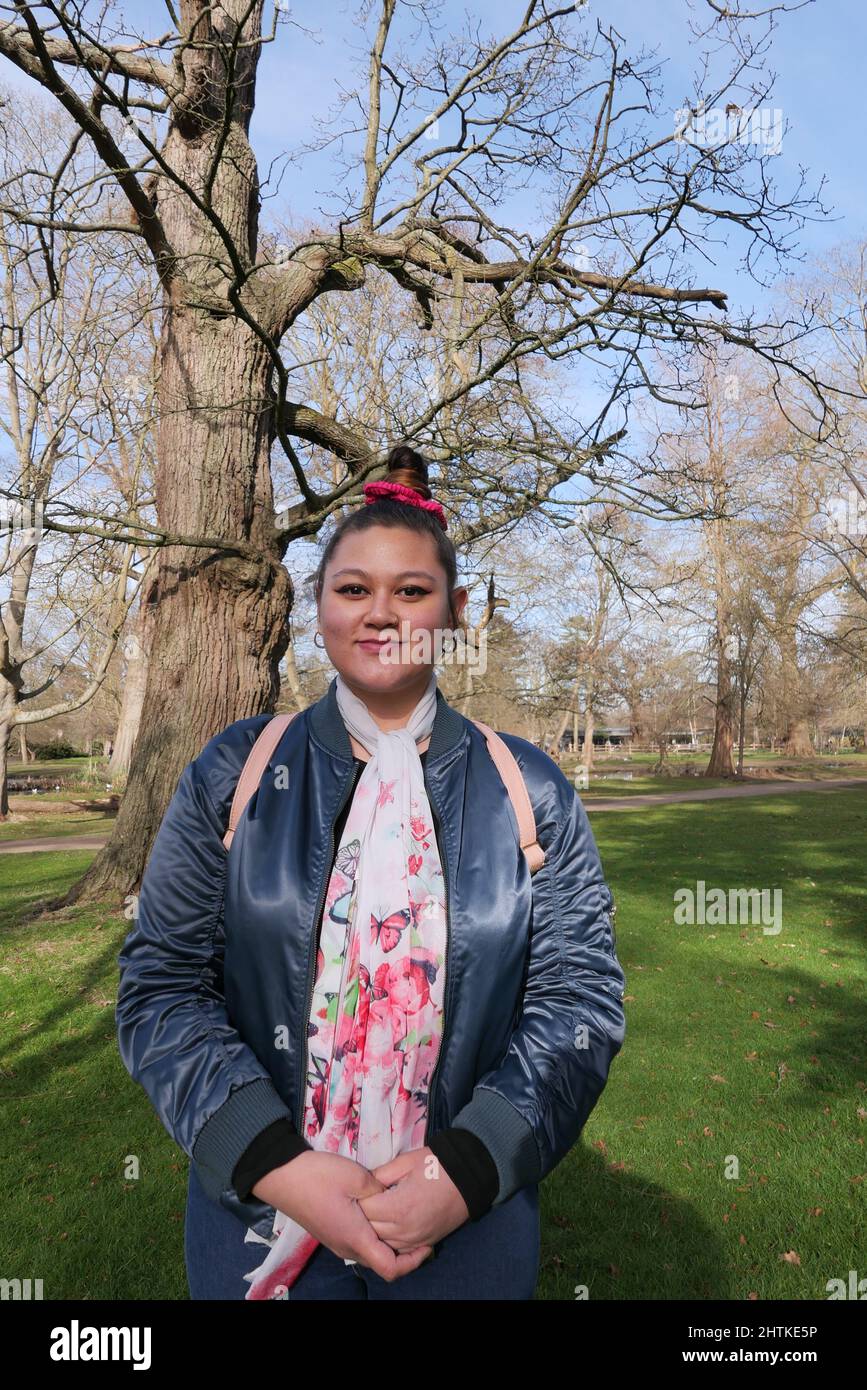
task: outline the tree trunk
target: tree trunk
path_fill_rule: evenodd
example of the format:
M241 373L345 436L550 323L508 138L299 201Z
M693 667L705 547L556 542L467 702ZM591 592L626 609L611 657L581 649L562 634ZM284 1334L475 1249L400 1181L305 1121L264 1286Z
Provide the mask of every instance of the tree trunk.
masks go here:
M138 888L156 831L185 766L198 755L212 736L237 720L274 709L279 689L279 663L287 648L294 587L282 562L286 544L276 531L269 453L275 433L273 361L262 340L232 303L229 290L279 340L282 329L318 291L325 276L301 263L290 276L285 298L239 281L228 259L221 226L250 268L256 263L260 196L256 162L249 140L259 48L252 44L234 51L231 71L215 50L187 47L181 57L198 102L171 124L161 152L174 177L155 181L152 196L173 257L164 272L157 391L155 506L159 524L170 535L212 537L241 546L235 553L224 547L167 544L160 549L156 580L149 589L151 636L146 687L125 792L111 837L82 879L50 907L85 901L122 901Z
M584 721L584 734L581 758L581 764L589 770L592 766L593 760L594 712L589 700L585 708Z
M9 712L0 712L0 822L7 821L10 812L8 796L8 775L9 749L13 728Z
M797 758L807 758L813 756L814 750L809 728L809 722L806 718L792 717L788 721L783 743L783 751L786 756Z
M154 606L150 599L158 576L156 563L150 565L141 586L141 596L134 626L125 642L126 666L120 715L114 740L109 767L112 778L126 776L130 767L133 749L139 729L147 682L148 657L152 641Z
M665 734L660 734L657 739L657 747L658 755L657 762L652 766L650 776L671 776L671 768L669 758L667 740Z
M745 735L745 723L747 694L746 681L742 678L739 684L740 693L739 706L739 730L737 776L739 780L743 778Z
M631 747L640 743L644 736L644 725L639 703L637 701L629 707L630 730L628 741Z
M561 739L576 706L577 696L577 687L576 687L568 708L564 710L556 726L554 737L552 741L553 748L559 752Z
M305 707L307 702L304 695L295 655L294 642L290 641L288 645L286 654L287 682L297 709L301 712Z
M710 757L705 776L720 778L734 778L735 772L732 757L734 734L735 693L730 659L727 652L728 626L721 615L717 623L716 638L717 660L717 688L715 712L714 738Z
M124 898L138 887L153 838L185 765L196 757L210 738L236 720L273 709L279 689L279 664L288 644L293 585L270 536L274 512L269 470L269 415L261 406L268 393L271 365L263 346L240 321L214 319L193 310L176 311L169 317L162 340L156 495L160 526L191 535L216 534L252 540L262 559L176 546L161 551L157 581L150 593L153 629L145 693L126 789L111 838L62 903Z

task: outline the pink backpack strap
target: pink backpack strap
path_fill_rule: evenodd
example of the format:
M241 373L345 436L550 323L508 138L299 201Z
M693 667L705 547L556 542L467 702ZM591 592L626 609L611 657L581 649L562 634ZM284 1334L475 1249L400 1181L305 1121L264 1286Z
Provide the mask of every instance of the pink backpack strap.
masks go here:
M485 736L490 754L505 785L514 809L519 828L520 846L525 855L531 875L545 864L545 853L537 839L534 813L521 771L510 749L494 730L480 721L472 720ZM222 843L229 851L237 825L247 804L258 787L269 760L289 725L298 712L290 714L275 715L264 728L254 744L241 772L232 801L228 827Z
M514 809L519 828L520 846L526 857L530 873L534 873L545 864L545 853L538 841L533 809L521 770L510 749L495 731L481 721L471 720L485 735L490 754L506 787Z
M223 842L226 849L230 848L237 825L248 802L259 785L269 760L289 725L299 711L288 714L275 715L263 729L254 744L241 772L235 791L231 807L228 826Z

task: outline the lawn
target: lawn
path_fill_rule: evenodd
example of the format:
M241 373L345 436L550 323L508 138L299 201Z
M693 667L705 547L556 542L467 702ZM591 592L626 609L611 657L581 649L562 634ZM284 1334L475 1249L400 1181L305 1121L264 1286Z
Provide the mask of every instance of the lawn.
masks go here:
M572 1299L580 1285L595 1299L826 1299L826 1280L867 1274L864 1207L867 1160L864 1143L867 1102L863 945L867 884L863 859L867 796L857 790L647 808L630 816L595 812L591 822L617 902L617 948L627 976L627 1039L578 1146L542 1185L543 1249L538 1299ZM130 1080L116 1051L113 1013L118 952L129 925L120 912L72 909L61 916L22 922L27 905L74 882L93 857L83 851L0 856L0 1030L3 1167L8 1176L1 1262L5 1277L43 1278L46 1299L184 1299L183 1230L187 1159L161 1127L143 1091ZM672 894L702 877L709 886L783 888L783 929L765 936L760 925L675 926ZM124 1172L130 1154L141 1164L137 1180Z

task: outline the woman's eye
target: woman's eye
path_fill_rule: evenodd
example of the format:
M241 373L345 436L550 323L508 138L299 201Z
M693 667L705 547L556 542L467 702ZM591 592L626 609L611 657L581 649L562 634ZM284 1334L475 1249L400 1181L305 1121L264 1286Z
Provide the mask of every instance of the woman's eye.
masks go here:
M418 586L406 585L400 592L406 593L411 591L413 595L416 594L424 595L430 592ZM339 588L337 592L342 594L363 589L363 586L356 584L348 584Z

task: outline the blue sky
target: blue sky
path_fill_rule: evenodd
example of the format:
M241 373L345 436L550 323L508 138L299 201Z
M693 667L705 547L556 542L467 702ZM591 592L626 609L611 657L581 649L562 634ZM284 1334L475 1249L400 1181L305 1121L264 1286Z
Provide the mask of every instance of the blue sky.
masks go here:
M804 253L814 257L841 241L867 234L867 160L864 153L864 67L867 50L867 7L859 0L817 0L796 11L781 15L765 65L778 75L771 104L782 111L787 130L773 170L782 187L795 186L802 166L811 190L826 176L822 198L832 217L807 224L797 238ZM310 132L310 113L325 114L339 87L365 87L353 59L366 58L368 33L355 25L355 6L329 2L319 8L329 19L309 38L284 28L275 44L263 54L253 136L263 175L269 160ZM625 39L627 48L656 48L664 65L662 80L672 113L692 86L695 63L695 44L687 26L691 10L685 0L591 0L587 13L611 23ZM339 184L335 165L327 151L286 172L275 211L283 198L293 213L317 216L336 206L330 192ZM447 2L439 10L443 33L470 13L488 31L499 36L511 30L526 4L481 0L469 6ZM764 300L762 291L736 272L742 247L732 235L730 245L715 251L723 276L713 280L731 292L730 307ZM695 0L692 13L705 14L703 0ZM294 12L307 24L303 6ZM760 8L763 0L752 1L748 8Z
M783 185L794 180L803 165L812 188L826 175L824 202L833 206L834 221L808 226L799 235L801 249L814 256L840 241L863 235L867 226L863 140L864 65L867 52L867 8L858 0L818 0L781 16L766 64L779 75L772 104L782 110L788 129L774 170ZM275 42L264 49L260 64L252 138L263 179L273 159L283 168L281 156L312 133L314 116L325 116L340 90L364 85L363 69L378 4L366 18L356 5L327 0L318 5L300 4L289 12L309 33L281 21ZM664 62L665 103L673 113L691 87L697 49L687 27L691 8L686 0L589 0L585 15L612 24L624 38L627 49L656 48ZM268 206L273 215L314 216L334 210L342 178L332 152L326 151L284 168L281 190ZM425 3L443 37L470 15L486 32L500 36L512 29L525 8L525 0L477 0L469 6L449 0L435 7ZM729 305L762 300L762 293L737 273L738 249L734 240L714 253L722 273L714 278L734 295ZM111 15L125 18L133 30L153 36L169 26L167 12L157 0L110 5ZM419 53L423 39L413 39L413 11L400 6L390 42L406 37L411 50ZM33 85L10 64L0 58L0 81L12 87ZM693 0L692 13L709 15L703 0ZM274 11L270 2L264 7L267 26ZM765 0L751 0L751 8L760 7Z

